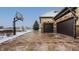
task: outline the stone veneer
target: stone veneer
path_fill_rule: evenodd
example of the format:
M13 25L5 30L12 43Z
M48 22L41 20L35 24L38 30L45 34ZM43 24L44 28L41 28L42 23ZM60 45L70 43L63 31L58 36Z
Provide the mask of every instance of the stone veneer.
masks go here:
M41 28L41 32L43 32L43 24L46 23L53 23L54 25L55 22L53 18L54 17L41 17L40 20L41 26L40 24Z
M71 17L73 16L71 12L67 14L60 18L56 21L54 21L53 17L51 18L45 18L47 17L41 18L41 30L43 33L43 23L54 23L55 24L62 21L66 20ZM75 9L76 13L75 14L77 15L78 19L76 22L76 35L79 36L79 7L77 7L76 11ZM54 32L56 32L56 25L54 25L55 29L54 28Z

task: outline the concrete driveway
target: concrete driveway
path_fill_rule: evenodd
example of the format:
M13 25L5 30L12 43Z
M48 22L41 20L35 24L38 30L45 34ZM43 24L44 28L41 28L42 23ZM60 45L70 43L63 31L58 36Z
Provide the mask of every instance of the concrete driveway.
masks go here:
M64 35L60 34L46 33L42 33L39 31L40 32L33 31L32 32L22 35L19 37L15 38L15 40L11 40L10 42L10 40L2 43L1 45L0 43L0 50L3 51L79 51L79 39L74 39L71 37Z

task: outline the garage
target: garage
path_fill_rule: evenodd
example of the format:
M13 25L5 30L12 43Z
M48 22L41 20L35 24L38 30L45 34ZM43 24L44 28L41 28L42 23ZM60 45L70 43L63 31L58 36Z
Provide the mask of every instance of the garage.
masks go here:
M68 19L61 22L57 23L57 32L63 34L68 35L74 37L75 37L75 19L74 21L73 17L69 18Z
M44 23L43 26L43 31L46 33L52 33L53 31L53 23Z

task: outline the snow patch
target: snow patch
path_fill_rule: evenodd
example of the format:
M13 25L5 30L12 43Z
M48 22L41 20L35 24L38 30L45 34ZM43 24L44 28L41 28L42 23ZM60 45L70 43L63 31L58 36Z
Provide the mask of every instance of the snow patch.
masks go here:
M6 36L0 36L1 40L0 38L0 43L10 40L14 40L13 39L22 35L26 33L28 33L32 31L33 30L28 30L25 32L17 32L16 35L8 37Z

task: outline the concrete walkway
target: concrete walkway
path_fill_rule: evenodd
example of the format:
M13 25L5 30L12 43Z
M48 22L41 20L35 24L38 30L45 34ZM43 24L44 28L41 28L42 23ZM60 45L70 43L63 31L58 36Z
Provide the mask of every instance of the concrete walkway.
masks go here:
M79 39L74 39L71 37L65 35L57 34L57 36L54 34L48 33L50 34L38 32L32 31L32 32L22 35L19 37L15 38L15 40L11 40L4 42L1 44L0 45L0 50L3 51L79 51Z

